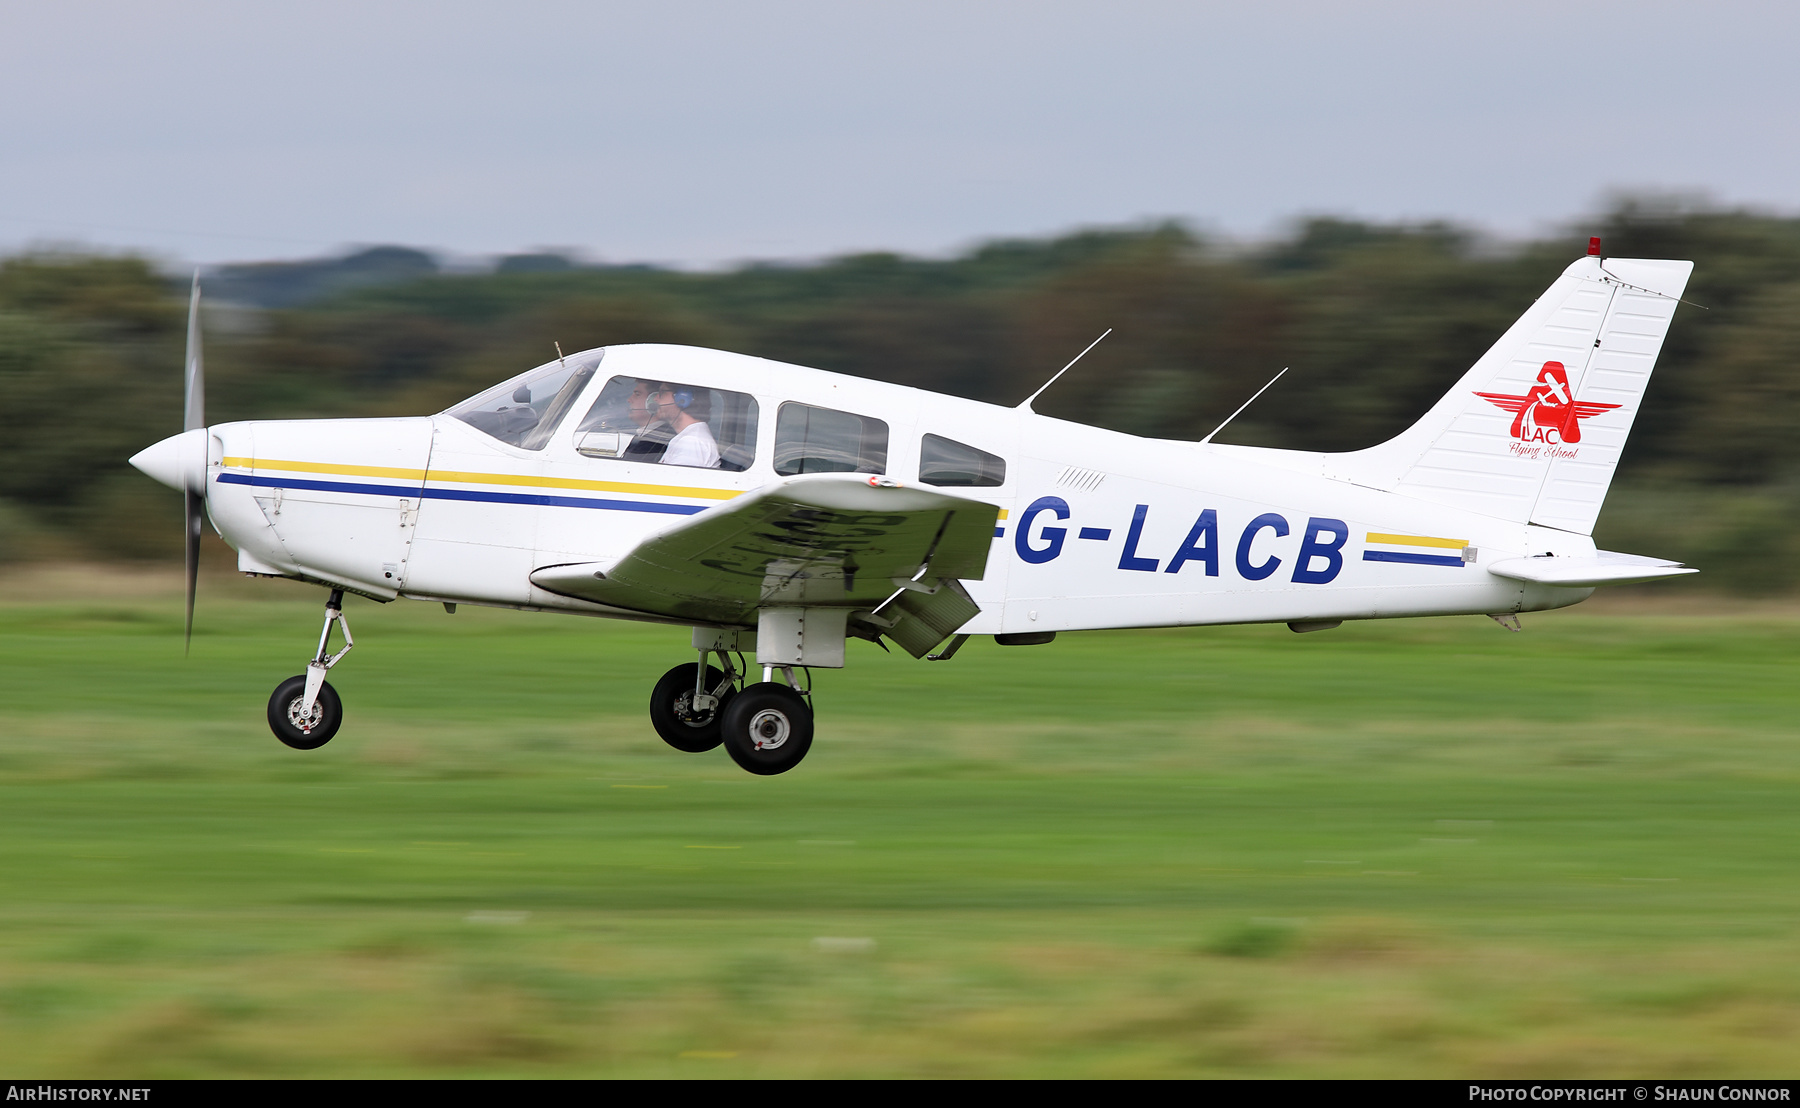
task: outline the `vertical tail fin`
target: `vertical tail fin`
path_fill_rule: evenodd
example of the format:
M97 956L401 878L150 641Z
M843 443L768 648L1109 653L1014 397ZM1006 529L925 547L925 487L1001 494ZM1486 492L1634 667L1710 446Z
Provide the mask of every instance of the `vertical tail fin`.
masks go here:
M1590 535L1692 265L1686 261L1587 258L1575 262L1429 412L1411 428L1387 442L1365 450L1325 456L1326 473L1358 483L1519 522L1528 522Z

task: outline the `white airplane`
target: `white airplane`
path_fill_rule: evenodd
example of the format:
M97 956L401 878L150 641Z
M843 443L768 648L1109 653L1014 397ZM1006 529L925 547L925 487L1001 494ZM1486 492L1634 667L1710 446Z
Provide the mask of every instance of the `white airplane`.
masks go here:
M845 666L847 639L890 640L915 657L948 661L972 634L1010 645L1048 644L1061 630L1278 622L1305 633L1360 619L1484 613L1517 630L1516 613L1573 605L1598 587L1696 572L1673 562L1596 550L1591 532L1692 263L1600 258L1598 239L1412 428L1368 450L1316 453L1142 438L988 404L731 353L668 345L617 346L561 356L432 417L204 423L197 280L190 306L186 428L130 459L139 470L187 494L189 636L202 512L252 576L294 577L330 589L319 645L305 672L278 685L267 710L275 736L300 750L323 746L340 728L342 704L324 676L352 647L343 594L567 613L689 626L698 659L669 669L651 694L650 721L670 746L695 753L721 745L750 773L781 774L801 761L814 738L810 670Z

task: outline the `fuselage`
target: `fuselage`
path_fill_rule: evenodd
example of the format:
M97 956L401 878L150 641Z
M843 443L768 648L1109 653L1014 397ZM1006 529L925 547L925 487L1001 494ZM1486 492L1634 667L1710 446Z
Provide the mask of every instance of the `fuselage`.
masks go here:
M206 503L214 527L238 552L242 571L306 579L381 599L407 598L686 623L656 610L622 610L549 592L530 581L537 567L620 558L657 531L784 477L777 472L778 414L789 404L848 414L885 425L884 477L905 484L937 482L921 455L949 440L1004 463L975 484L941 490L997 506L1001 511L984 577L963 582L981 610L962 630L977 635L1104 628L1537 611L1577 602L1592 590L1530 584L1489 575L1483 564L1524 555L1591 556L1592 540L1563 531L1510 522L1323 475L1317 456L1140 438L1013 409L736 354L676 346L611 347L558 426L532 448L515 445L449 413L417 418L237 422L207 428ZM736 468L702 468L577 450L579 416L618 377L681 382L749 398L753 442Z

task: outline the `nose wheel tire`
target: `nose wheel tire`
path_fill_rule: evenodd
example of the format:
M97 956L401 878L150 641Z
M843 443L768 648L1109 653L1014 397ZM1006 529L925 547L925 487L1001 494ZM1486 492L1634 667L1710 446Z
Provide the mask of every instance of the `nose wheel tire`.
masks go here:
M340 698L329 683L323 683L310 713L302 712L306 682L306 675L296 675L279 684L270 699L268 707L268 720L275 737L292 749L309 750L321 747L333 738L341 725L343 713Z
M721 722L734 695L734 690L728 688L717 694L721 704L709 711L698 714L690 710L695 688L697 663L688 663L671 668L656 684L651 695L649 714L655 730L668 745L684 752L699 753L714 749L722 742ZM705 683L707 690L717 689L726 676L719 668L708 665Z
M811 745L814 727L813 712L807 700L792 688L775 682L762 682L745 687L724 709L722 723L724 743L731 758L743 769L756 775L776 775L791 769L803 759Z

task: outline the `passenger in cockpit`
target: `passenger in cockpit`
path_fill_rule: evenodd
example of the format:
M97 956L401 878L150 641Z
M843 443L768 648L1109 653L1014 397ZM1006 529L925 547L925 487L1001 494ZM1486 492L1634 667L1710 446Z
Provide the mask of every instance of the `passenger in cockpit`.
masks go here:
M661 463L706 468L719 468L721 459L715 439L706 421L710 416L710 396L707 391L673 383L664 383L656 387L649 400L654 404L657 417L667 423L675 433L661 459Z

